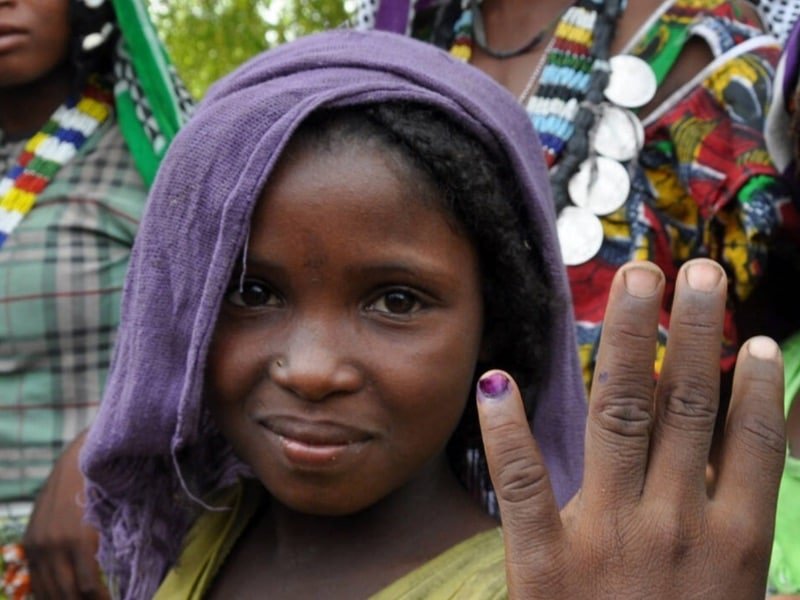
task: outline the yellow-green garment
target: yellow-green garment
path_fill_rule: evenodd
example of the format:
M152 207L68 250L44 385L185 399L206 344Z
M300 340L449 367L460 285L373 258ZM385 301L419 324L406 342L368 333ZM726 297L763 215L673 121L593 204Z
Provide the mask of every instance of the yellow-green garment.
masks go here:
M370 600L472 600L507 599L502 533L498 527L476 535L451 548L374 595ZM152 600L201 600L205 595L228 554L264 500L264 489L256 485L238 485L228 490L215 504L221 506L231 506L230 510L205 512L192 528L177 566L169 572Z
M776 520L775 535L769 575L769 588L771 592L783 594L800 593L800 459L790 456L787 450L786 462L780 488ZM800 334L796 334L782 345L785 368L785 408L787 416L794 397L800 389Z

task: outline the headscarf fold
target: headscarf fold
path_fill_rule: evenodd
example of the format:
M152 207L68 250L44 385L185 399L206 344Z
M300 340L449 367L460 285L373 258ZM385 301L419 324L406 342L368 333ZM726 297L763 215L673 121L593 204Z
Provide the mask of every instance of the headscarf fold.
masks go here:
M320 109L405 100L435 108L483 143L491 154L505 159L515 176L540 244L556 301L550 325L551 355L536 394L533 430L544 455L558 499L562 505L576 492L582 473L585 400L577 355L568 286L555 231L555 217L543 155L526 114L510 94L479 71L429 45L391 33L338 30L300 39L254 58L212 87L192 118L172 142L155 182L134 248L123 299L122 319L104 401L83 449L82 466L88 478L89 519L101 530L100 564L123 598L149 598L176 557L190 521L189 497L203 498L247 472L215 429L201 401L204 366L220 303L248 234L251 212L292 133L309 114Z
M788 37L775 72L774 93L766 116L764 133L767 149L776 167L787 176L788 181L792 183L796 195L798 193L796 181L798 177L795 153L797 145L795 126L800 75L800 19L798 19Z

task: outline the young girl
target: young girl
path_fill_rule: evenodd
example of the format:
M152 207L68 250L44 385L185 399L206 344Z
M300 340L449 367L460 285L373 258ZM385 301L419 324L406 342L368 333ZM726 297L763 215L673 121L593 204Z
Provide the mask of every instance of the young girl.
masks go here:
M748 345L730 419L735 429L712 508L705 490L704 471L716 405L725 277L712 261L693 262L683 273L674 309L680 320L657 396L669 408L654 429L652 376L658 308L664 277L652 264L632 265L618 275L592 407L584 488L558 517L580 482L586 412L565 274L558 252L553 209L541 153L526 117L507 93L485 76L430 46L389 34L338 31L303 39L258 57L215 86L171 148L154 188L137 242L123 303L124 319L104 404L83 449L90 517L103 534L99 558L117 596L129 598L333 597L583 597L594 593L682 597L708 584L721 593L763 591L769 525L781 461L780 406L780 358L774 343L763 338ZM736 540L729 515L754 507L755 535ZM499 509L506 525L502 537L490 516ZM478 383L479 408L469 401L479 375L493 367ZM742 433L742 420L761 423ZM497 494L487 478L488 455Z

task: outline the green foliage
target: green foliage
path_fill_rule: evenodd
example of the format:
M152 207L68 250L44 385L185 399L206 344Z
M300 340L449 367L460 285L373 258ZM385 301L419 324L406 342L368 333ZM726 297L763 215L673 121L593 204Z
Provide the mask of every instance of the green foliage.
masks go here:
M257 53L297 37L346 23L350 15L345 0L147 0L154 23L163 39L180 74L195 97L202 97L209 85Z

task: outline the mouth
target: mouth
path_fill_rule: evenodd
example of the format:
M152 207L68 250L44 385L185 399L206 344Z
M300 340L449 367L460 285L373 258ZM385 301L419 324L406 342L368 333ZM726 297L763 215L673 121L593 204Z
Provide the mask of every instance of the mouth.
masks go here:
M19 34L23 34L26 33L24 29L12 25L0 23L0 36Z
M259 423L271 437L276 439L285 458L296 468L317 470L323 468L329 468L342 463L347 456L356 456L374 436L370 432L339 423L327 421L314 421L292 417L273 417L260 420Z
M19 44L24 43L24 39L27 34L25 30L6 24L0 24L0 53L6 52L15 49Z

